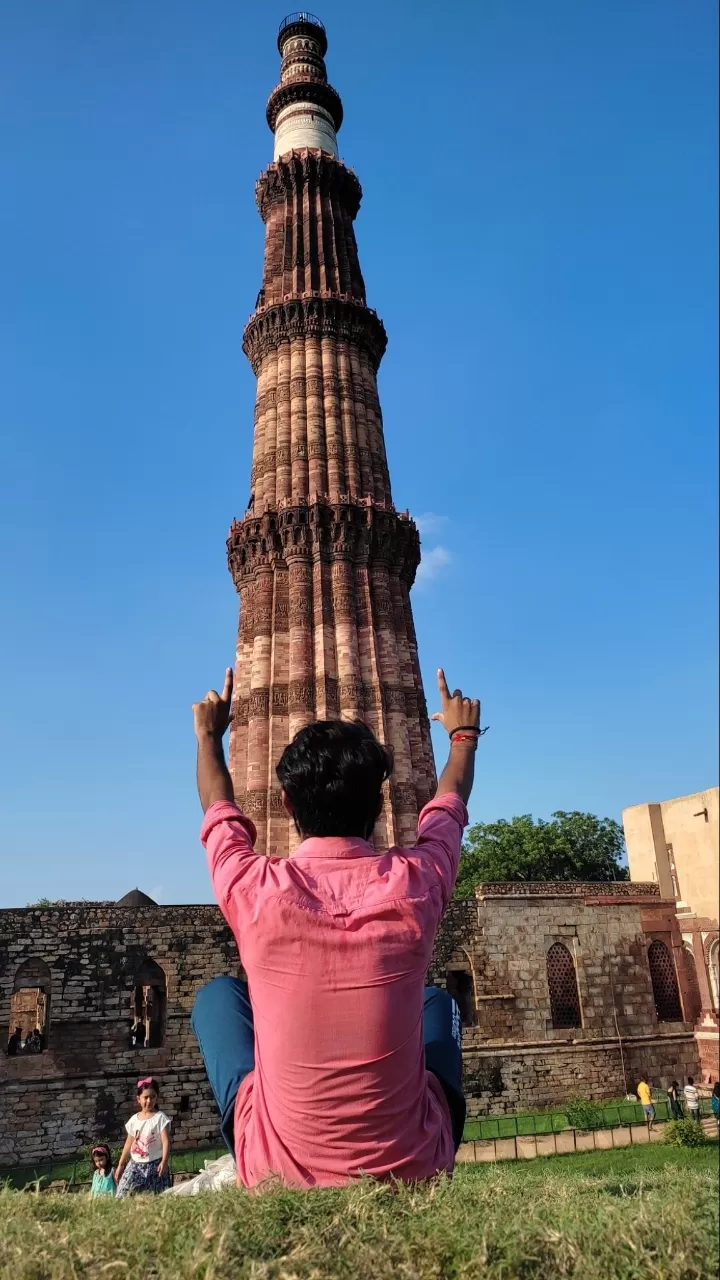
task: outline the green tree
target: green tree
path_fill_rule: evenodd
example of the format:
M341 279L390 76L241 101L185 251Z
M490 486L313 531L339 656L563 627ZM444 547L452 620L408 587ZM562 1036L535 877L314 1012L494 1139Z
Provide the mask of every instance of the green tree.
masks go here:
M455 898L471 898L478 883L505 881L608 881L629 879L628 869L620 863L625 847L622 827L614 820L576 811L570 813L559 811L553 814L551 820L533 820L531 815L516 816L509 821L502 819L490 824L477 824L469 829L462 851Z

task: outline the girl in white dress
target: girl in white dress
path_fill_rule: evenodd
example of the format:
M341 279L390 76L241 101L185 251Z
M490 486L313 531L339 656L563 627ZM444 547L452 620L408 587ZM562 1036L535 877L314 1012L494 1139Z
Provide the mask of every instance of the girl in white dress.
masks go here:
M115 1174L118 1198L140 1193L159 1194L169 1187L170 1119L166 1114L158 1109L159 1087L151 1076L138 1081L137 1088L138 1113L130 1118L126 1125L127 1138Z

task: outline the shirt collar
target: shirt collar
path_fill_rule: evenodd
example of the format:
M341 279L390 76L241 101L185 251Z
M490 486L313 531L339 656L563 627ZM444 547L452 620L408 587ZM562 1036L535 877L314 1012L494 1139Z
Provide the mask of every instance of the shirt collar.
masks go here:
M369 842L358 837L308 837L290 855L291 859L302 859L306 858L330 860L365 857L380 856Z

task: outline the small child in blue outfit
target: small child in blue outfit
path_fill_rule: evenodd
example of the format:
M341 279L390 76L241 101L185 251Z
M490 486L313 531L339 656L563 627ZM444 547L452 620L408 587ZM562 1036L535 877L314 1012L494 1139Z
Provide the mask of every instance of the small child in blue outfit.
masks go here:
M90 1194L92 1198L103 1196L109 1196L114 1197L116 1188L112 1165L111 1151L105 1144L93 1147L91 1154L91 1159L94 1170Z

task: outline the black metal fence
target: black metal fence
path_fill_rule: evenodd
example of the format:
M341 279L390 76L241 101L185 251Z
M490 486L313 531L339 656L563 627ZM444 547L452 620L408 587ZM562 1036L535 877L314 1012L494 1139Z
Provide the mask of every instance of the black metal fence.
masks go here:
M642 1105L630 1101L592 1106L583 1118L561 1112L554 1112L469 1119L466 1125L466 1137L473 1140L530 1136L556 1133L569 1128L612 1128L645 1122ZM0 1182L5 1181L17 1190L38 1185L46 1187L53 1182L63 1182L73 1189L90 1188L92 1169L88 1155L80 1154L74 1157L22 1167L0 1169ZM201 1171L206 1160L215 1159L227 1153L225 1147L207 1147L188 1152L174 1152L171 1158L171 1172L196 1174ZM663 1122L672 1118L668 1101L656 1101L656 1120ZM710 1100L706 1098L701 1100L701 1118L713 1115Z
M53 1182L63 1182L76 1189L90 1186L92 1179L92 1168L88 1155L80 1154L74 1157L15 1168L0 1169L0 1182L5 1181L17 1190L38 1185L46 1187ZM194 1174L200 1172L204 1166L204 1162L227 1154L226 1147L208 1147L189 1152L174 1152L171 1156L171 1171L176 1174L181 1172Z
M611 1104L598 1104L585 1109L584 1114L576 1116L558 1111L534 1114L491 1117L481 1117L467 1120L466 1131L469 1137L477 1140L510 1137L530 1136L554 1133L570 1128L585 1129L612 1128L645 1122L645 1117L642 1105L628 1101ZM669 1101L655 1101L656 1120L662 1122L672 1119ZM709 1099L701 1099L701 1117L711 1115L712 1111Z

